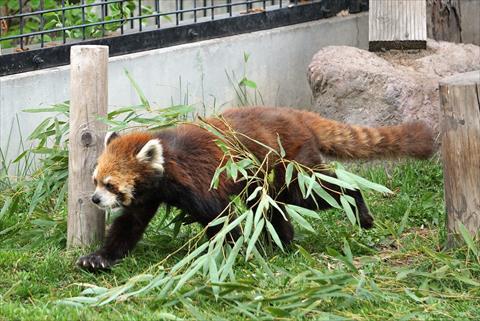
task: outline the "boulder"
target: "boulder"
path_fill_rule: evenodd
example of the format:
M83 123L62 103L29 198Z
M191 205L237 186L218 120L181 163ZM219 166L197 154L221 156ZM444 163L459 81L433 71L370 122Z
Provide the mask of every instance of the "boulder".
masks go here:
M383 53L374 53L353 47L341 46L331 46L321 49L313 58L308 69L308 77L315 101L313 109L325 117L349 123L373 126L396 124L419 119L426 121L437 133L439 129L439 104L438 83L441 78L455 74L480 69L480 46L435 41L429 40L427 50L419 51L391 51Z

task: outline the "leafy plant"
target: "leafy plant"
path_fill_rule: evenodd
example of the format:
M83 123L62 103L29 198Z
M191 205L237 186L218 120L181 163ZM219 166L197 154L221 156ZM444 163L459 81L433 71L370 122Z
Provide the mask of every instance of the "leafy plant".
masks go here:
M33 0L24 2L22 13L29 12L33 13L43 10L49 10L49 12L41 14L30 15L23 18L16 18L5 20L0 20L2 28L1 34L3 38L16 35L33 33L39 31L49 31L42 35L33 35L26 37L24 45L28 45L43 42L53 42L58 41L63 42L63 37L70 39L88 39L102 37L117 30L128 22L128 18L132 16L137 8L137 2L133 0L121 1L114 3L93 5L96 0L85 0L85 7L79 7L79 3L75 1L65 1L64 3L58 0ZM0 7L5 7L7 11L7 15L14 15L19 13L19 0L0 0ZM4 48L16 47L19 43L18 39L11 39L2 41L0 36L0 45ZM149 15L155 13L150 6L141 5L141 15ZM103 21L100 14L101 10L108 13L104 16ZM63 34L62 28L67 28ZM145 24L146 18L141 23ZM86 25L81 28L80 25Z
M252 80L247 77L247 64L251 54L245 53L243 55L243 73L240 80L237 79L237 77L233 71L229 74L226 70L226 75L229 82L235 91L238 103L239 106L243 106L264 105L264 101L262 96L259 90L258 90L256 82Z
M4 238L8 243L8 235L19 230L23 231L25 245L31 245L38 244L45 236L54 234L60 245L65 243L68 164L69 103L65 102L48 107L27 109L24 112L52 115L45 118L33 131L28 138L32 142L34 147L26 149L13 161L13 165L17 165L18 177L23 179L14 182L8 172L11 163L7 164L3 151L0 154L3 165L0 180L0 186L5 194L10 194L0 204L0 238ZM107 117L99 117L99 121L103 121L112 126L111 130L122 130L128 127L139 127L149 129L154 129L171 126L176 123L187 118L189 113L193 110L191 106L178 105L165 108L154 108L148 101L139 87L126 71L126 73L139 96L141 104L134 106L127 106L108 113ZM6 220L11 217L17 217L22 219L12 220ZM23 170L20 169L23 162Z

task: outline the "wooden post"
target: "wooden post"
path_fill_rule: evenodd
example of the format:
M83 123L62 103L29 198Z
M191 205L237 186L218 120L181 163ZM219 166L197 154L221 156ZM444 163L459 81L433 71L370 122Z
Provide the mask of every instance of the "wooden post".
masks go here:
M94 190L94 186L92 182L92 175L97 157L103 148L103 139L107 126L103 123L97 120L98 116L106 116L107 110L108 89L107 84L108 46L95 46L81 45L71 47L71 53L70 57L71 63L70 86L71 90L70 107L69 160L68 199L68 217L67 246L84 246L99 242L103 239L105 228L105 214L91 202L91 196Z
M447 214L448 246L455 245L456 237L459 233L458 222L462 222L472 235L478 234L480 227L480 93L480 71L475 71L444 78L440 83L440 87L442 139L442 154L444 167L445 195Z
M427 33L428 37L432 39L458 43L462 41L462 25L461 4L459 0L451 0L447 1L443 0L427 0L427 26L428 28Z
M426 21L426 0L370 0L369 5L369 50L374 51L378 51L384 49L426 49L427 32Z

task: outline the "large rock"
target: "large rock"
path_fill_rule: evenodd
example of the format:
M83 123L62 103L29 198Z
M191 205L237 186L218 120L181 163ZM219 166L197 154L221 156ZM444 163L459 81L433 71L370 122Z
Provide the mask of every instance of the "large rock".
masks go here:
M314 56L308 70L308 77L315 101L314 109L325 117L351 123L373 126L395 124L407 121L421 119L427 122L434 130L438 131L439 102L438 87L439 79L454 74L480 69L480 46L457 44L444 42L428 41L428 50L411 52L395 51L377 54L356 48L344 46L331 46L322 49Z

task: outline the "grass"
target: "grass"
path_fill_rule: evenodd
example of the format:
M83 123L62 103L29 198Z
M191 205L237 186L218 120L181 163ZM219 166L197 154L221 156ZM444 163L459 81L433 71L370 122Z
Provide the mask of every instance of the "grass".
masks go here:
M445 223L442 170L438 160L424 161L407 161L396 164L378 164L368 168L352 165L349 169L372 181L382 184L394 191L394 196L385 197L377 193L366 194L370 208L376 219L376 228L366 231L353 227L341 211L322 212L320 220L311 220L316 232L298 231L295 242L286 252L274 251L265 259L273 277L253 262L240 262L235 266L236 281L224 285L217 300L201 276L196 277L172 299L167 300L156 290L138 297L97 307L80 308L58 304L58 300L76 296L89 284L110 288L121 284L139 273L158 273L162 268L155 264L180 246L198 229L194 226L182 227L179 236L173 237L173 229L163 227L162 211L150 225L144 238L132 255L116 266L108 273L93 274L81 271L74 266L75 259L88 250L65 250L65 211L55 205L55 200L48 206L41 207L28 215L0 215L0 320L252 320L476 320L480 312L480 260L466 247L443 251L445 239ZM0 198L2 204L17 191L5 183ZM186 255L181 251L165 263L172 266ZM18 213L27 212L28 200L18 200ZM57 207L57 213L48 211Z
M28 138L38 141L32 153L22 153L20 171L13 176L8 174L9 165L0 152L0 312L0 320L471 320L480 313L480 259L477 245L465 235L468 245L454 250L442 250L445 239L445 223L442 170L438 160L379 163L370 167L349 164L348 169L370 180L384 185L396 193L388 196L373 192L365 195L376 220L375 228L367 231L353 227L343 212L335 210L321 213L320 219L308 219L316 233L297 229L296 242L285 251L269 250L264 260L237 260L234 267L235 280L213 285L209 280L211 258L199 264L200 270L178 292L164 291L168 287L162 286L126 299L118 291L132 284L131 292L153 283L188 255L188 248L177 251L201 230L193 225L182 227L178 235L174 226L165 226L174 216L165 209L161 209L133 254L107 273L92 274L76 269L74 260L93 249L66 250L66 136L69 124L63 121L68 116L68 104L59 104L46 109L34 109L29 112L58 112L61 117L51 117L42 122ZM170 125L185 117L192 110L188 104L155 110L155 117L144 115L153 108L134 81L129 77L140 98L141 105L122 108L109 114L104 120L109 126L118 129L134 126L160 127ZM235 87L239 102L249 105L252 90L257 93L256 84L247 78L245 72L239 84L233 74L229 79ZM102 306L90 306L95 295L107 290L117 299ZM33 154L40 159L38 168L33 170L30 158ZM179 276L189 275L189 269Z

